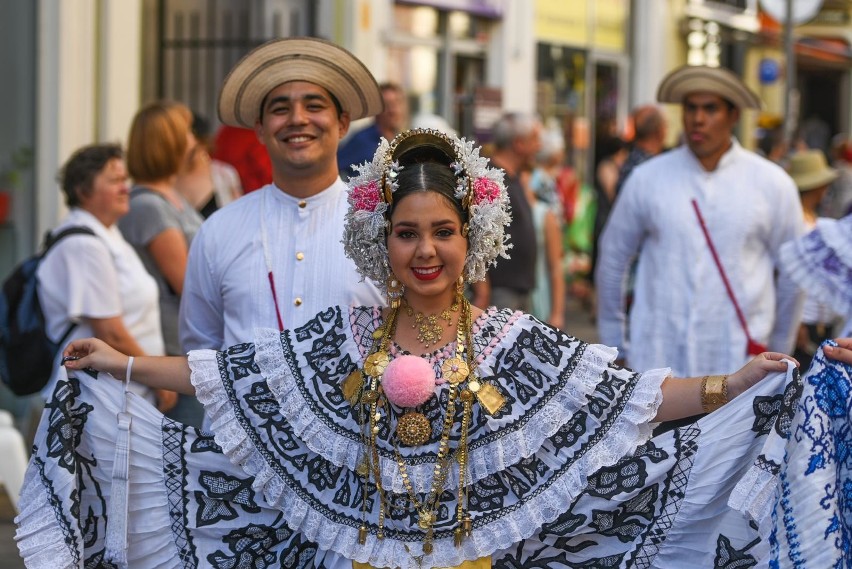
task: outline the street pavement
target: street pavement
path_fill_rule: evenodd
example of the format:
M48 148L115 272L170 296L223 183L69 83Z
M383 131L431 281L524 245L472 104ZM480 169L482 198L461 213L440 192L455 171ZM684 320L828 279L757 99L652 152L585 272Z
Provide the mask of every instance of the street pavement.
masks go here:
M15 526L13 522L14 513L10 503L4 491L0 491L0 569L24 569L24 563L19 557L17 547L14 541ZM572 299L567 302L566 313L566 318L564 330L568 333L582 340L589 342L598 342L597 330L592 317L588 311L581 307L579 303Z

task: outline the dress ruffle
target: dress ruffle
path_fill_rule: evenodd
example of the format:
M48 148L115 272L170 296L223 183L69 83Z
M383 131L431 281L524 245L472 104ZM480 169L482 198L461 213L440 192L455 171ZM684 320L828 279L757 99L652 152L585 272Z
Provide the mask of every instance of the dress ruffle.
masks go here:
M782 269L789 275L791 279L822 303L828 305L838 314L852 315L852 214L839 220L824 218L818 219L814 230L796 240L784 244L779 252Z

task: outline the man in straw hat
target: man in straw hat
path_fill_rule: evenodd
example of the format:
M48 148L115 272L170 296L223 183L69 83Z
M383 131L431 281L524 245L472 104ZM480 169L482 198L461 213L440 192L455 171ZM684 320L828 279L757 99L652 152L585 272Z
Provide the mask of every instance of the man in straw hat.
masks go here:
M604 343L618 347L632 368L643 369L669 365L675 375L696 376L731 373L764 347L789 353L792 348L801 307L801 294L787 277L776 277L777 252L781 245L804 231L802 210L794 182L780 167L741 147L732 134L742 110L761 106L758 98L736 75L722 68L684 66L668 74L659 85L658 101L682 105L683 146L651 159L635 169L624 185L602 237L600 259L597 271L599 334ZM634 302L628 318L624 305L624 285L631 263L638 257Z
M346 134L351 120L376 115L383 107L377 82L362 62L341 47L315 38L287 38L266 42L240 60L225 79L219 98L218 111L222 123L253 129L266 148L272 164L274 182L234 202L206 221L191 245L180 312L180 338L184 349L219 348L253 337L254 327L295 328L329 305L381 304L381 295L371 283L361 282L353 262L345 257L341 241L347 203L345 185L339 178L336 155L340 139Z

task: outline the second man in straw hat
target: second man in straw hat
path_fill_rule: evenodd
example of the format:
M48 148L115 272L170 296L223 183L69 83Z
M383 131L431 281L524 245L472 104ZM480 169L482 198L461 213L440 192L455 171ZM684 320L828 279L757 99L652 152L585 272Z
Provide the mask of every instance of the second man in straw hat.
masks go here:
M787 277L776 277L777 252L782 244L804 232L803 215L796 188L789 176L778 166L741 147L732 134L743 110L761 106L758 97L735 75L726 69L688 66L677 69L664 78L658 89L658 101L682 105L685 145L650 160L635 169L619 195L603 235L596 282L599 294L598 317L600 337L605 344L619 347L630 366L641 370L670 364L675 375L696 376L730 373L738 368L763 346L790 353L801 307L801 294ZM638 257L634 299L629 318L625 311L623 285L634 257Z
M340 139L346 134L351 120L376 115L383 107L377 83L362 62L338 45L314 38L288 38L267 42L241 59L226 78L219 97L219 117L224 124L254 129L270 156L273 172L273 183L233 203L210 218L197 234L190 251L180 314L180 337L184 349L221 348L252 337L254 327L294 328L305 324L307 319L330 305L369 305L381 303L381 295L373 285L360 280L352 261L345 257L341 242L346 205L346 185L339 179L336 155Z

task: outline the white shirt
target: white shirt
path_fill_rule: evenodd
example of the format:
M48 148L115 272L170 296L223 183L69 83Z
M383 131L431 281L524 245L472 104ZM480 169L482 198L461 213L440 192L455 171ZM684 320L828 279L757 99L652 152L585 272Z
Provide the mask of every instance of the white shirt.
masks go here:
M753 338L775 350L788 352L792 349L803 297L789 278L775 276L780 245L804 233L804 220L797 190L789 176L776 165L746 150L732 139L732 147L724 154L715 170L708 173L685 145L643 163L632 173L618 197L601 239L596 279L598 294L598 324L601 341L618 348L630 366L638 370L669 366L678 377L733 372L747 362L746 339L690 201L696 199ZM625 337L624 285L632 261L638 255L634 298L629 321L629 342Z
M378 289L371 283L361 281L353 262L345 256L342 244L344 217L347 210L346 186L339 178L332 186L316 195L303 200L290 196L272 184L243 197L217 212L205 221L191 245L180 309L180 338L184 350L211 348L218 349L242 342L252 341L256 327L279 328L265 260L262 234L265 225L267 245L281 317L285 328L296 328L330 305L382 305L383 301Z
M125 327L147 355L163 355L165 351L161 329L157 284L147 271L131 245L127 243L116 226L106 227L90 213L78 208L72 208L67 216L52 233L56 234L67 227L84 226L93 230L95 235L72 235L64 238L51 249L39 265L37 272L39 298L44 314L47 333L54 341L59 341L72 322L78 323L66 341L95 336L88 318L100 319L121 317ZM60 350L51 382L64 370L59 364ZM148 388L137 384L133 391L148 396Z

